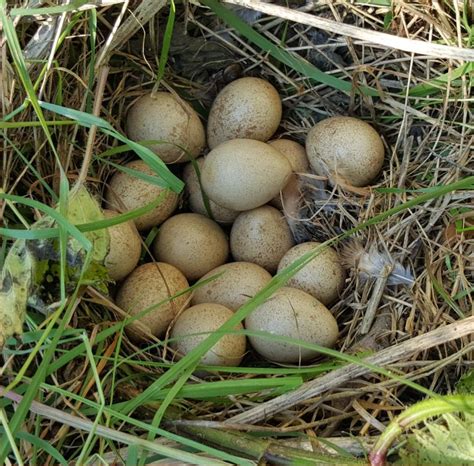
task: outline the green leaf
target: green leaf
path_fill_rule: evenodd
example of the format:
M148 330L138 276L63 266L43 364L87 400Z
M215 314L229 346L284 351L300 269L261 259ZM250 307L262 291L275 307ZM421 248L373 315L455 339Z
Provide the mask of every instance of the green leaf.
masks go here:
M88 223L104 219L103 212L98 203L83 186L78 189L73 191L70 196L68 207L67 217L73 225ZM107 229L100 229L83 233L86 238L92 243L92 259L102 264L108 252L110 239Z
M6 340L11 336L15 334L21 334L26 311L26 307L33 281L35 260L33 256L26 246L24 240L18 240L12 247L7 255L0 277L0 348L2 348Z
M461 377L457 384L456 385L456 392L460 394L470 394L474 395L474 369L471 369L471 370Z
M435 421L426 422L424 429L416 429L401 450L399 454L402 464L440 464L447 465L451 464L462 465L467 465L474 464L474 416L471 414L460 415L446 414L439 419Z
M61 282L61 296L67 283L76 287L80 279L86 283L100 286L108 278L103 264L109 248L109 235L106 229L93 230L82 234L73 224L97 222L104 219L100 206L84 187L79 187L64 197L68 200L62 208L66 214L66 218L56 210L32 200L0 193L0 197L37 207L46 212L46 216L34 224L30 231L42 232L43 228L49 229L56 222L62 226L65 233L64 240L64 255L60 244L61 238L28 240L19 238L10 248L0 275L0 349L11 335L21 334L28 302L39 309L48 308L43 304L42 293L45 288L50 295L53 283L44 284L45 280L53 278ZM87 252L91 252L90 257L86 260Z

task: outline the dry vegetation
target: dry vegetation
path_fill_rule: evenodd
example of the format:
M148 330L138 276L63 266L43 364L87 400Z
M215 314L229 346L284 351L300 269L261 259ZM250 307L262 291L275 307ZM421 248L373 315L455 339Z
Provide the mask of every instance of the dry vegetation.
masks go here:
M472 111L472 63L430 55L430 43L448 44L465 49L472 48L466 26L472 27L472 11L463 11L463 2L402 2L397 0L373 7L361 2L292 2L287 6L327 19L372 31L385 32L426 44L426 55L402 51L366 40L353 39L285 19L233 8L266 39L352 86L352 92L340 91L327 82L317 82L272 57L205 7L192 3L178 4L167 67L158 85L188 98L204 118L215 94L229 81L241 75L263 76L276 86L283 98L284 115L279 134L303 142L308 129L323 117L341 114L362 117L379 129L386 145L386 163L375 187L354 189L342 183L334 188L310 177L302 177L304 193L297 221L299 233L325 241L416 197L474 175ZM354 244L368 252L371 246L402 264L413 275L413 285L376 287L373 280L363 281L353 266L344 293L333 308L342 332L336 349L358 356L375 353L470 316L473 310L474 247L472 181L464 189L434 197L394 215L380 216L378 221L336 245L352 265ZM51 62L26 62L39 100L90 113L94 111L122 133L125 113L136 97L155 86L169 8L165 6L121 46L111 45L107 73L92 65L116 32L114 28L141 3L136 1L94 9L50 16L20 16L13 18L21 47L34 57L39 51L28 45L40 25L51 24L55 32L40 58ZM269 388L252 392L201 400L177 396L172 409L178 416L196 422L184 424L167 419L163 426L186 435L186 426L227 427L236 431L262 431L269 435L299 434L296 444L317 447L314 437L327 437L346 448L343 437L378 436L391 419L425 396L416 389L386 375L369 372L290 407L267 419L242 423L231 418L277 395ZM37 401L94 423L98 409L84 406L85 398L100 403L102 394L108 406L134 398L165 372L173 355L160 343L138 348L120 331L96 340L96 336L116 323L121 313L105 293L84 286L73 306L72 318L52 360L56 361L82 342L79 329L85 329L95 358L99 388L84 349L48 374ZM1 173L3 191L54 205L54 200L45 183L58 193L61 171L31 105L11 119L16 125L3 126ZM77 180L86 159L87 187L100 198L115 164L135 157L121 149L121 143L99 130L91 139L91 130L77 125L55 123L49 127L60 162L71 184ZM440 395L454 391L456 383L472 366L472 337L452 338L441 345L421 347L395 360L389 370ZM22 430L46 441L70 460L90 458L94 452L110 461L114 436L95 437L85 458L80 457L87 434L69 426L63 418L25 417ZM219 372L214 381L282 378L281 391L298 387L297 376L310 380L343 364L335 358L316 361L314 369L279 371L249 352L240 373ZM33 310L27 321L30 339L16 341L5 348L0 380L7 386L23 367L37 340L33 331L45 328L44 316ZM4 38L0 40L2 83L0 97L4 116L20 106L28 98L14 70ZM146 431L104 411L98 418L100 424L139 437ZM42 464L53 464L57 461L37 443L36 449L24 440L17 443L26 464L38 453ZM29 364L17 387L26 387L41 363L44 346ZM361 324L371 299L377 308L375 321L368 335L361 335ZM0 204L4 227L19 228L19 218L5 201ZM133 412L133 417L150 423L160 397ZM27 225L38 219L39 212L17 205ZM0 411L12 412L7 402L1 401ZM4 238L2 255L11 243ZM192 375L189 383L201 381ZM363 94L366 88L378 91Z

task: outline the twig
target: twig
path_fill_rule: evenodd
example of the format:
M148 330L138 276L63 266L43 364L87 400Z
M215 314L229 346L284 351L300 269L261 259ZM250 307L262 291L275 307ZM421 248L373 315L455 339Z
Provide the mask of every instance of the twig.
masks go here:
M370 329L375 318L376 312L383 295L387 281L392 271L393 266L389 265L385 265L383 269L381 275L376 279L375 284L369 302L368 302L366 311L359 330L361 335L364 335L368 333Z
M447 59L474 61L474 51L470 49L430 43L392 35L330 20L299 11L267 3L257 0L226 0L226 3L232 4L255 10L273 16L304 24L337 34L366 41L393 49L435 57Z
M97 126L94 125L90 127L85 153L83 161L76 185L78 188L83 184L87 177L90 163L92 159L95 139L97 130ZM100 69L95 96L93 111L93 116L99 116L105 88L109 71L109 66L104 66Z
M227 419L224 423L243 423L254 424L277 413L290 408L304 401L317 396L342 384L371 372L370 368L355 364L350 364L306 383L296 390L268 401L240 414ZM364 359L363 362L372 365L385 366L403 358L407 358L418 352L474 333L474 315L449 325L438 328L428 333L421 335L399 344L385 349L370 357Z
M193 463L199 456L164 445L159 442L153 442L122 432L101 425L97 425L89 420L80 418L50 406L45 405L34 400L29 407L31 412L43 417L72 427L76 429L88 432L93 431L99 436L121 443L138 446L151 452L154 452L169 458L174 458ZM5 387L0 386L0 396L4 397L18 403L22 402L23 396L11 391L5 392ZM230 464L219 460L209 458L209 464ZM202 465L206 458L202 457Z
M233 452L238 452L241 456L250 458L255 461L278 465L299 464L341 464L341 458L327 453L315 452L303 449L294 448L283 443L267 439L258 438L244 433L223 431L223 430L200 427L181 426L176 426L177 432L197 439L204 444L218 445L222 449ZM345 464L361 464L361 460L345 457Z
M97 66L108 62L108 56L115 50L121 47L125 43L141 28L146 24L167 4L167 0L143 0L138 6L131 16L119 27L116 33L110 36L110 41L107 41L106 45L102 48L98 55Z

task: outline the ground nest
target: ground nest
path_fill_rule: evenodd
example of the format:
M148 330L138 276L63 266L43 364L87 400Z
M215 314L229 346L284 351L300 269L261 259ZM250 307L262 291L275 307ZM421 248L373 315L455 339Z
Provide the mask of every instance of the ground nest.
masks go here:
M325 438L346 451L360 454L404 408L427 397L407 380L440 395L454 392L459 379L472 368L472 320L461 333L441 329L471 316L473 309L474 247L473 186L472 63L462 60L471 45L467 30L472 27L472 12L461 2L246 2L258 9L279 6L339 25L341 34L304 24L302 17L283 18L279 9L266 13L225 3L230 16L222 13L222 4L211 2L156 2L89 1L77 10L35 12L10 17L38 100L100 116L123 135L126 110L144 91L172 89L191 103L205 121L214 96L228 83L242 76L262 77L274 85L283 99L283 119L276 135L304 143L307 132L316 122L333 115L348 115L365 119L379 131L386 147L383 172L372 187L358 188L313 177L300 177L301 193L298 211L291 214L297 240L326 241L364 224L359 230L333 245L346 260L348 276L342 296L331 308L341 330L336 349L356 360L322 357L305 367L271 365L249 350L239 371L220 371L201 377L188 374L189 395L171 390L173 378L155 393L145 392L152 383L166 375L175 363L172 350L160 340L137 346L123 331L110 330L122 317L112 298L114 291L85 286L68 297L70 316L47 367L41 365L55 331L47 328L52 318L30 308L23 337L11 338L4 349L0 380L16 394L1 400L0 413L15 432L18 428L26 435L15 440L25 464L57 464L59 451L67 462L133 462L146 435L158 445L201 454L204 464L214 464L213 451L180 444L183 435L225 451L245 452L240 439L212 439L206 428L276 439L283 445L322 451ZM0 98L4 116L27 103L3 128L1 174L3 191L54 206L55 201L45 185L60 193L60 163L71 185L79 179L101 200L115 165L137 158L120 141L99 129L91 140L91 128L66 122L70 118L46 113L51 142L43 129L19 70L13 66L11 39L0 38L2 56ZM402 284L377 287L376 280L364 280L354 259L357 254L376 253L398 263L408 279ZM4 228L22 228L41 218L40 210L2 199L0 203ZM321 377L327 377L317 391L264 414L265 404ZM39 378L34 404L14 411L11 403ZM369 306L377 308L369 333L361 333L361 324ZM367 357L391 372L383 373L357 366L357 361ZM143 237L143 262L151 261L148 249L157 229ZM460 56L441 55L436 46L456 46ZM379 41L378 32L393 35L393 48ZM2 259L13 241L5 236L0 250ZM396 38L409 38L421 48L413 50ZM134 16L144 24L140 27L123 28ZM347 24L365 32L364 38L354 37ZM173 439L154 428L161 421L161 428L180 436ZM93 425L93 429L69 422L65 416ZM164 400L172 404L164 414L158 411ZM181 198L180 210L187 212L186 198ZM170 169L179 177L182 169L175 165ZM28 8L36 8L44 2L29 2ZM155 451L157 463L167 454ZM145 401L127 410L134 399ZM167 59L162 44L170 45ZM330 374L343 377L331 383ZM279 461L264 456L270 465ZM445 188L460 182L458 189ZM39 341L46 328L47 339Z

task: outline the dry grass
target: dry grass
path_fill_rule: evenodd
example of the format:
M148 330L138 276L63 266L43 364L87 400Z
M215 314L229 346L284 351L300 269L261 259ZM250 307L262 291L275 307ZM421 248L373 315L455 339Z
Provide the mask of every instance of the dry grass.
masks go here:
M305 25L267 16L259 16L253 25L263 36L325 69L327 73L350 80L355 87L366 86L380 90L381 97L347 94L320 83L315 83L271 58L221 22L209 10L190 3L179 5L169 64L162 84L190 100L205 115L214 96L231 79L240 75L262 76L272 82L283 96L284 118L279 134L303 142L308 129L326 116L341 114L365 118L381 132L386 146L386 164L376 186L358 191L346 186L326 187L302 177L306 187L300 222L319 240L327 240L384 211L404 203L417 193L456 181L474 173L471 79L467 73L437 85L440 90L412 95L408 91L452 72L463 64L455 60L409 53L371 42L319 32ZM474 225L472 191L459 191L435 199L360 231L357 238L364 247L375 245L412 270L414 286L386 287L380 298L376 321L368 336L360 335L360 324L373 291L373 282L363 282L352 269L345 290L333 309L342 330L337 348L350 353L375 352L470 316L474 308L474 233L464 229ZM90 93L90 26L85 15L61 25L70 27L44 77L37 81L41 100L91 112L95 101L102 101L98 114L122 132L126 110L138 95L153 88L166 18L164 9L110 56L108 75L103 91ZM370 374L353 380L258 423L258 430L274 433L301 433L313 437L377 435L407 405L421 399L421 394L399 382L380 375ZM343 1L308 4L302 10L332 21L350 24L367 31L385 32L425 44L438 42L468 48L461 2L403 2L393 1L390 24L384 28L390 9ZM3 134L1 171L2 190L53 204L53 198L18 153L22 153L46 183L58 192L59 172L41 129L28 124ZM130 399L161 375L171 355L158 345L140 349L116 334L94 346L100 377L115 369L115 378L104 379L103 391L108 402ZM472 367L472 346L468 336L418 353L392 366L405 377L437 393L451 392L460 376ZM118 320L118 314L111 299L91 289L85 289L69 326L87 329L92 346L96 334ZM181 400L179 406L188 418L221 423L269 398L267 394L234 395L221 402ZM71 183L79 177L90 131L66 124L51 129L63 167ZM86 358L76 358L49 377L48 383L86 398L97 398ZM86 164L88 186L101 197L112 169L100 155L118 143L99 132L89 142L91 162ZM26 98L7 60L6 47L2 47L0 102L5 115L19 106ZM46 421L37 426L40 436L65 454L79 450L83 434ZM97 51L105 46L120 15L121 4L97 10ZM18 347L15 356L7 355L1 373L6 385L25 360ZM40 23L23 17L16 27L24 48ZM56 408L79 414L77 401L45 392L45 404L51 397ZM12 227L18 222L3 203L4 224ZM33 111L23 111L13 121L35 122ZM255 375L220 373L219 379L246 379ZM269 367L249 353L245 366ZM123 162L133 157L126 153L112 156L115 162ZM39 65L31 64L29 73L38 80ZM34 421L26 421L25 430L35 431ZM23 212L28 222L33 220L30 212ZM133 9L141 3L132 1L128 8ZM344 243L337 246L341 253L348 244ZM34 377L34 364L26 375ZM62 350L76 345L63 343ZM148 411L138 413L147 420ZM106 442L99 447L107 452Z

